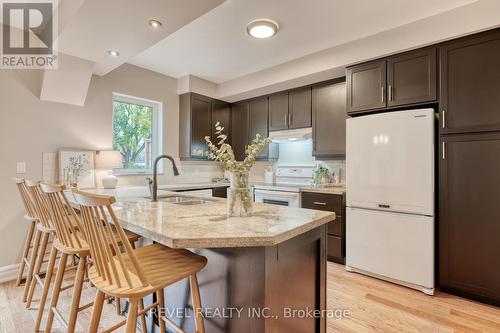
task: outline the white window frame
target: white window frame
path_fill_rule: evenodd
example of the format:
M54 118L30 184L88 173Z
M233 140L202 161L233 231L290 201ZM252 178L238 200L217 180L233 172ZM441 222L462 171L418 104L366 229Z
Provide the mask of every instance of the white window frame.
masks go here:
M153 111L152 114L152 132L151 145L152 159L151 163L153 163L155 158L160 155L163 150L163 135L162 131L163 117L163 104L162 102L136 97L118 93L113 93L112 98L112 120L114 113L114 102L116 101L125 103L141 105L151 107ZM129 169L114 169L112 174L119 175L150 174L153 174L153 168L145 169L139 169L131 168ZM158 173L162 172L162 166L160 162Z

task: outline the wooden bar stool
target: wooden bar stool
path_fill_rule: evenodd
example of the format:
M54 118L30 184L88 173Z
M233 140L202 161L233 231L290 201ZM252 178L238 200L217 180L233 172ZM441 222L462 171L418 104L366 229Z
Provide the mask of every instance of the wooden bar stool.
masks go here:
M29 285L29 289L26 301L26 307L30 309L35 289L38 284L43 287L43 283L41 269L44 260L49 238L55 234L55 230L49 217L48 209L48 204L40 188L40 181L25 180L26 185L34 204L35 215L37 219L35 241L39 240L40 243L36 252L36 254L31 255L37 257L33 268ZM47 275L50 272L46 272Z
M45 332L51 332L54 316L58 318L66 328L66 333L73 333L75 330L78 313L91 306L93 303L80 306L80 300L88 264L90 252L87 240L83 231L82 224L79 217L66 197L64 185L54 185L41 183L40 187L48 204L48 212L56 233L56 239L52 246L49 263L41 297L38 314L35 324L35 331L39 330L40 324L42 319L57 255L59 251L61 255L54 284L52 297L45 329ZM71 303L69 316L67 322L57 307L60 291L73 287L72 299ZM66 265L67 259L71 256L77 256L79 259L77 271L73 284L66 286L62 286L66 271L67 273ZM130 242L134 242L138 240L139 236L132 233L127 233L126 236ZM114 238L119 238L113 230ZM142 318L144 323L146 318Z
M88 332L93 333L97 332L102 310L105 294L128 299L130 304L127 319L109 328L105 332L110 332L126 324L126 333L136 332L136 325L137 317L156 307L160 318L159 323L161 332L166 333L166 322L175 332L185 332L168 319L161 316L161 309L165 307L163 294L164 288L189 276L195 321L196 332L205 333L203 318L201 314L201 302L196 274L206 266L207 259L184 249L172 249L159 244L155 244L136 249L132 248L111 206L115 201L114 197L95 195L77 191L73 192L80 207L84 229L89 245L93 265L89 270L89 277L92 283L98 290L94 303ZM144 296L156 293L158 301L143 309L139 309L139 305ZM124 249L123 254L112 234L111 222L115 226L123 244ZM111 242L114 252L108 246Z
M22 257L16 282L16 286L20 286L24 276L24 271L27 266L28 270L26 275L25 286L23 298L23 302L26 302L30 284L39 244L41 238L37 237L33 238L35 231L37 220L33 201L26 186L24 178L14 178L25 209L25 213L24 218L30 222L27 231ZM32 247L31 256L31 260L29 259L30 249Z

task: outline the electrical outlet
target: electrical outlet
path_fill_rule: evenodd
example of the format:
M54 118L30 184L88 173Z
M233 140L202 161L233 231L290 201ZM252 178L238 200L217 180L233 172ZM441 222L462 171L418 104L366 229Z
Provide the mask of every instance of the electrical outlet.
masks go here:
M17 169L16 173L19 174L25 174L26 172L26 163L24 162L17 162L17 166L16 171Z

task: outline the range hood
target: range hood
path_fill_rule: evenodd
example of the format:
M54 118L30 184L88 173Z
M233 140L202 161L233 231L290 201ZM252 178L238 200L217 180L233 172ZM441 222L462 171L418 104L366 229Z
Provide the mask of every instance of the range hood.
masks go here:
M285 130L275 131L269 132L269 138L275 143L283 142L298 141L308 140L312 139L312 128L307 128L297 129Z

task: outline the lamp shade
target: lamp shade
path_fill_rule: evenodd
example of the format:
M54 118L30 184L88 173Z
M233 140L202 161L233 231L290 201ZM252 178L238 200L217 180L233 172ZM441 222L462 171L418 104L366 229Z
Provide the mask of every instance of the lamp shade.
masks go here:
M99 169L104 169L108 170L118 168L122 168L123 166L122 157L119 151L101 151L97 153L96 158L96 168Z

